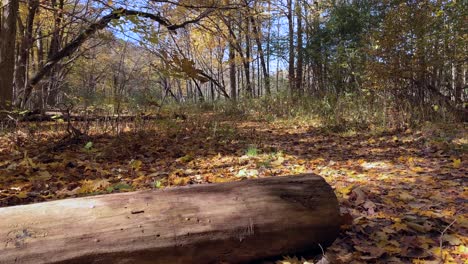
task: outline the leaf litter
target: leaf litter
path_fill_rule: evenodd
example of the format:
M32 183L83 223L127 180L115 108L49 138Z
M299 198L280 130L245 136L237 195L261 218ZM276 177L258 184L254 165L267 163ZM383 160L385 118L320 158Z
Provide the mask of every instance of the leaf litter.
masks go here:
M9 206L72 197L147 189L156 189L190 184L213 183L292 174L315 173L323 177L334 189L339 200L343 221L340 236L321 258L312 260L288 256L276 263L464 263L468 257L467 238L468 216L465 204L468 198L467 179L467 132L463 127L452 127L450 137L445 129L423 129L416 131L372 133L368 132L347 134L334 133L302 122L278 121L273 122L217 120L215 116L204 116L187 120L158 121L148 128L140 130L128 123L125 132L117 136L112 136L97 129L90 134L90 140L82 145L72 145L60 150L53 149L62 134L56 130L50 130L50 124L43 124L45 131L29 140L26 132L15 133L22 138L20 146L17 139L7 134L0 136L0 206Z

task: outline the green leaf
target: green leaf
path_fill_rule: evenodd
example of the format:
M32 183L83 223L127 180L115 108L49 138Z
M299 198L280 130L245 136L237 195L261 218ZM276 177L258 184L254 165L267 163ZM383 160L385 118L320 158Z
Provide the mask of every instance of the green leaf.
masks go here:
M154 185L156 189L157 188L161 188L162 186L162 185L161 181L156 181Z
M246 151L246 155L252 157L253 157L257 156L259 151L258 150L255 146L249 146L247 150Z
M90 150L93 146L93 144L90 140L89 143L88 141L84 147L86 150Z

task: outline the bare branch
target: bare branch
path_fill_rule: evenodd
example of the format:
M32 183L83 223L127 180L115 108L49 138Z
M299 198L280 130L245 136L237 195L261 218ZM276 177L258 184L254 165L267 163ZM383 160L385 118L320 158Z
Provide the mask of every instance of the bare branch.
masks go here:
M37 85L50 70L61 60L65 57L69 56L75 52L83 43L99 30L105 28L112 20L116 20L126 16L137 16L150 19L157 22L167 28L168 30L173 31L191 24L198 22L212 13L217 9L211 8L206 10L193 19L187 20L179 24L173 24L167 19L162 16L158 13L156 14L134 10L129 10L122 8L113 11L109 14L104 16L97 21L89 25L87 29L77 36L76 38L50 58L45 64L30 80L23 97L22 104L24 106L29 98L35 85Z

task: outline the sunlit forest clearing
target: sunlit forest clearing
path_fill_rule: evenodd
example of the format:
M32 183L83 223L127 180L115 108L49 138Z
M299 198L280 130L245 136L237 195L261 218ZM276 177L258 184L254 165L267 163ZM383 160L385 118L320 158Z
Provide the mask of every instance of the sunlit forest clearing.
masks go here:
M468 257L467 166L468 133L465 126L468 116L466 6L462 1L407 1L403 0L363 1L252 0L194 1L3 0L0 9L0 246L0 263L279 263L283 264L384 263L465 263Z

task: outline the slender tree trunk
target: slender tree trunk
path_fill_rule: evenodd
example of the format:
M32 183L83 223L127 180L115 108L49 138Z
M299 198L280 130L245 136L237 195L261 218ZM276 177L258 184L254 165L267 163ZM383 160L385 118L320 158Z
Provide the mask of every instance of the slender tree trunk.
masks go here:
M19 0L1 0L0 29L0 110L10 110L12 105L13 95L13 88L15 61L16 26L19 6Z
M458 104L462 103L462 97L464 84L463 69L462 65L461 63L457 63L457 64L455 67L455 76L456 74L455 81L454 93L455 97L455 102Z
M277 57L276 62L276 91L278 94L279 90L279 70L280 72L279 64L279 60ZM281 25L279 21L278 20L277 27L277 33L278 37L280 35Z
M269 18L268 23L267 33L266 42L266 48L267 46L266 55L266 62L267 72L270 73L270 67L271 49L271 32L273 24L273 20ZM272 10L271 7L271 1L268 1L268 11L270 14Z
M302 4L300 0L296 0L297 23L297 66L295 79L296 83L296 87L295 87L299 95L303 93L303 86L302 88L303 81L303 38L302 17Z
M237 79L240 85L239 86L237 92L239 98L241 95L241 93L244 87L244 75L242 73L242 68L240 65L239 68L237 70Z
M184 102L185 101L183 91L182 92L181 80L179 79L176 80L177 85L178 97L181 102Z
M210 88L211 102L214 102L215 100L215 90L214 83L212 82L210 82ZM209 68L210 66L210 72L213 73L213 55L214 57L213 51L214 50L210 49L210 63Z
M244 69L246 81L246 91L247 97L253 97L253 89L251 81L250 66L251 55L250 34L249 35L250 24L248 18L245 22L246 22L246 26L244 34L245 34L246 55L243 62Z
M294 45L294 31L293 10L293 6L292 1L294 0L288 0L287 3L288 8L287 13L289 36L289 70L288 74L289 82L289 88L292 95L296 94L295 89L295 66Z
M255 40L257 45L259 56L263 74L263 78L265 89L266 94L269 95L271 94L270 86L269 73L268 74L265 58L261 41L261 38L259 30L257 25L257 21L255 20L253 16L251 16L251 21L253 32L255 36Z
M200 102L204 102L205 100L203 93L199 84L196 80L197 79L192 79L197 89L198 93L198 101Z

